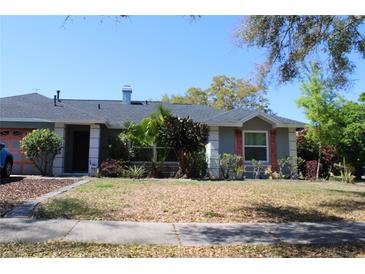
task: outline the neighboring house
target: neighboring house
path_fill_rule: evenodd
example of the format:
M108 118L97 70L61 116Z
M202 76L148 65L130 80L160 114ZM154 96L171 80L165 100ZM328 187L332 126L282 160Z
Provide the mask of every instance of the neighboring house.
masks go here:
M79 173L84 174L92 174L103 159L108 158L108 147L110 143L120 132L125 122L129 121L138 122L157 110L161 102L135 101L131 100L132 89L126 85L123 89L123 100L88 100L66 99L56 97L51 99L36 93L0 98L0 141L6 143L8 150L14 155L14 174L33 174L37 172L32 163L20 151L19 142L24 135L33 129L42 128L50 128L63 138L65 144L60 154L56 156L53 169L54 175L62 175ZM270 115L257 111L238 109L229 111L214 109L207 106L197 105L162 104L169 109L173 115L184 117L190 116L194 121L205 123L209 126L209 136L206 151L208 166L211 177L219 177L219 167L218 162L219 154L228 153L234 153L242 156L247 167L251 159L262 160L267 165L277 166L277 160L284 157L296 156L296 143L295 134L297 128L303 128L303 123L274 115Z

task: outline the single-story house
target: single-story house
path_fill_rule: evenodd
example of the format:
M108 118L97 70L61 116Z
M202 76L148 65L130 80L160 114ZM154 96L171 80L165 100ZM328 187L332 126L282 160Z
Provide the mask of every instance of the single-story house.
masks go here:
M47 128L54 130L64 141L63 149L55 159L53 169L54 175L83 174L92 174L103 159L108 158L108 146L112 139L120 133L125 122L129 121L138 122L157 110L161 102L139 101L131 100L132 90L130 86L123 86L121 100L92 100L62 99L58 90L54 98L49 98L36 93L0 98L0 142L4 142L14 157L13 174L33 174L37 172L31 161L22 154L19 147L19 142L26 133L34 129ZM215 109L201 105L189 105L162 103L174 115L181 117L190 117L195 121L207 124L209 128L209 136L206 151L208 167L211 177L219 177L219 155L225 153L241 155L247 165L251 159L262 160L266 165L270 164L275 167L278 159L290 156L296 156L296 128L303 128L304 124L300 122L286 118L257 111L238 109L228 111Z

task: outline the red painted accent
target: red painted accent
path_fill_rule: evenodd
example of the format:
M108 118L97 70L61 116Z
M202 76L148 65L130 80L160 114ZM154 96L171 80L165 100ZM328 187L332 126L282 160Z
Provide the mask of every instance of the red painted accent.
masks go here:
M270 164L272 168L273 171L277 171L278 169L277 156L277 152L276 135L276 131L273 129L271 129L269 135L269 146L270 154L269 152L270 158Z
M235 152L237 156L241 156L243 160L243 152L242 135L242 130L236 130L235 133ZM242 165L243 163L242 159L239 164Z
M242 138L242 130L236 130L235 133L235 151L236 155L241 156L243 156Z

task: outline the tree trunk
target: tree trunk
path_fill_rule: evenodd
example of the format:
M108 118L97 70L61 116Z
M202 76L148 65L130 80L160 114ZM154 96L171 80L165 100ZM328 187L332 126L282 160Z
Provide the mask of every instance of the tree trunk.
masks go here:
M157 148L155 143L153 146L153 155L151 161L151 176L152 178L156 178L160 177L158 176L157 163L156 165L157 161Z
M177 154L178 154L179 168L178 172L177 173L177 177L180 178L188 178L189 176L188 167L188 163L187 158L185 154L184 150L179 150Z
M316 178L317 181L319 178L320 165L321 155L321 149L322 147L320 143L319 146L318 159L317 163Z

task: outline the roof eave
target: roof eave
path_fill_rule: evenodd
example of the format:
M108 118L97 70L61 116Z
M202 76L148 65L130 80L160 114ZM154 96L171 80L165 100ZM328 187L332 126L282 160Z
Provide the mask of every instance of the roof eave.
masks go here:
M106 121L104 120L82 120L84 119L76 120L58 119L53 120L51 121L57 123L74 124L105 124Z
M276 124L272 127L275 128L304 128L305 126L305 124L299 123L287 124L279 123L277 124Z
M46 119L34 118L16 118L4 117L0 117L0 122L41 122L52 123L52 121Z
M305 124L299 123L288 124L278 123L274 123L276 124L272 124L272 128L304 128L305 126ZM213 126L218 127L242 127L243 125L243 123L207 123L207 125L213 127Z

